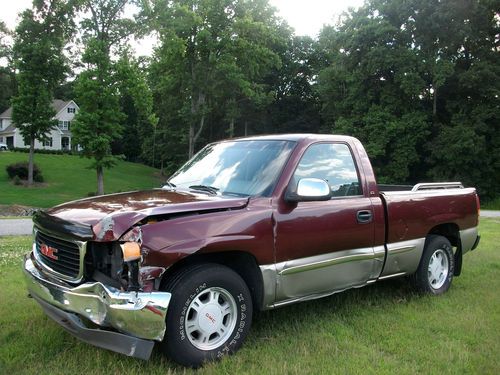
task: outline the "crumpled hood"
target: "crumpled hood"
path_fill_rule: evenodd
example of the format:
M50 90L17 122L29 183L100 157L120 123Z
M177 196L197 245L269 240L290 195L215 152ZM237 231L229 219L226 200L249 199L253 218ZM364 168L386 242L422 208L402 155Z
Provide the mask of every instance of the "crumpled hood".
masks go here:
M70 202L56 206L33 218L35 223L43 227L50 216L67 232L71 230L71 224L88 226L94 233L93 239L99 241L107 241L119 239L127 230L140 221L147 217L191 212L194 214L205 211L243 208L248 204L248 198L232 198L213 196L189 191L173 191L162 189L128 192L88 198Z

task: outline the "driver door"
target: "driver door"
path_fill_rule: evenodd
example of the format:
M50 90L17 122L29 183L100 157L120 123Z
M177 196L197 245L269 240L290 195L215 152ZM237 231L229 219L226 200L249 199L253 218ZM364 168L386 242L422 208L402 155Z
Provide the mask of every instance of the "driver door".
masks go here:
M301 159L290 182L294 187L301 178L318 178L328 182L333 196L327 201L288 203L281 205L276 214L276 247L277 269L279 276L277 291L277 301L299 298L313 294L325 293L365 284L375 273L374 227L372 202L367 192L363 191L357 168L350 147L344 143L317 143L308 147Z

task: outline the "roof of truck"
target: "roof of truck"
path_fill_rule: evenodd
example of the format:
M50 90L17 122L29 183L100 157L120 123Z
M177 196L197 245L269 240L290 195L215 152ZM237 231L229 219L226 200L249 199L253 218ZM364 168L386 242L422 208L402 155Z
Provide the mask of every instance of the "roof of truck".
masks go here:
M355 139L352 137L343 135L327 134L315 134L309 133L305 134L295 133L290 134L274 134L255 136L235 138L226 141L235 140L274 140L295 141L295 142L308 139L309 140L316 141L314 140L323 141L342 140Z

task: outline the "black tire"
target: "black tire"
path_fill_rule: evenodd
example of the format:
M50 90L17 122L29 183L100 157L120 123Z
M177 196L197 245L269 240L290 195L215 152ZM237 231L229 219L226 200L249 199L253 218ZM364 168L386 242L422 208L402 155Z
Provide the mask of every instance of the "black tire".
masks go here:
M183 269L175 274L168 280L163 289L170 292L172 296L167 313L166 324L166 334L161 346L162 350L173 360L182 365L196 368L209 361L219 360L224 356L235 352L240 348L250 329L252 318L252 300L248 287L244 281L238 274L228 267L216 264L207 263L193 266ZM202 329L203 327L223 329L227 331L221 335L217 332L211 333ZM230 313L223 313L216 309L222 306L229 306ZM187 325L199 327L196 331L189 333ZM217 292L221 293L216 302L209 300ZM207 335L209 340L207 344L200 342L203 335ZM201 308L195 303L200 302L204 303ZM214 314L210 309L215 306ZM209 344L211 339L215 344Z
M448 239L442 236L436 235L429 235L426 240L422 257L418 268L414 275L414 285L419 291L430 294L439 295L444 293L450 288L453 278L455 266L455 261L452 247ZM437 270L433 270L433 264L437 264ZM438 274L443 276L437 277Z

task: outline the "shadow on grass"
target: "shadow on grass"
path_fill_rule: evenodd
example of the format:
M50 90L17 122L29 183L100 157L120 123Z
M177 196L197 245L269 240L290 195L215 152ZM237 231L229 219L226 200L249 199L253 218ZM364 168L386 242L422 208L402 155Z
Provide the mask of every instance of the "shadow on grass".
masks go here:
M404 304L424 298L422 294L415 291L412 287L408 278L402 278L385 280L360 288L354 288L322 298L293 304L276 309L254 313L252 327L243 348L265 345L265 342L271 339L279 339L283 335L289 335L292 329L294 335L303 336L305 340L311 332L312 326L327 321L342 323L354 326L361 314L376 315L380 307L389 308L393 304ZM139 366L145 369L151 364L163 366L173 371L182 373L187 369L170 360L162 353L160 345L156 344L149 362L144 362L144 366ZM208 366L217 366L215 363Z
M406 304L426 297L415 290L407 277L394 279L381 281L364 287L351 289L322 298L298 303L272 310L265 311L254 314L253 327L248 339L259 341L280 332L289 332L289 327L293 325L298 335L302 334L307 335L311 325L320 324L325 321L338 322L344 324L354 324L364 314L369 314L377 321L376 315L383 311L384 313L394 305ZM314 320L319 323L312 322L310 317L314 315Z

